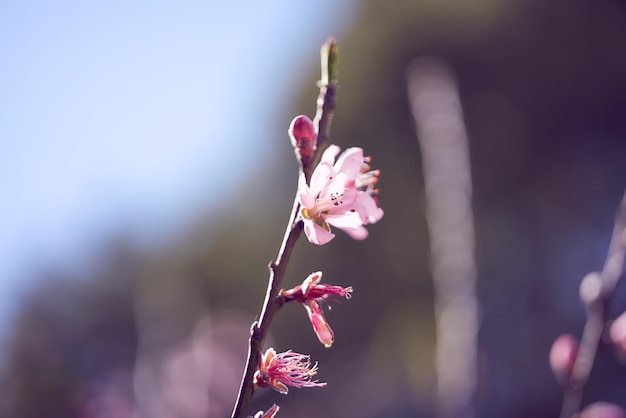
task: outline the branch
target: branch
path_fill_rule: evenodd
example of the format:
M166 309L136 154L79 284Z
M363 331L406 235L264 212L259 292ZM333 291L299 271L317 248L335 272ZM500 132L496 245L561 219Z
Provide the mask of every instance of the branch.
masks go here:
M594 272L587 275L581 283L580 290L581 299L585 305L587 316L578 352L568 384L565 391L560 418L570 418L580 410L583 392L594 364L596 355L606 324L606 313L618 282L624 270L624 259L626 255L626 191L617 212L610 245L607 257L601 273Z
M294 202L288 225L276 261L270 264L270 274L265 298L260 315L260 321L256 321L252 324L246 365L237 400L231 418L242 418L252 397L253 391L253 377L258 367L259 357L273 317L281 305L277 297L283 281L285 270L295 244L302 232L302 222L296 221L299 207L297 198Z
M278 297L290 257L295 245L303 230L302 221L298 219L300 206L297 197L294 202L282 243L275 262L269 263L270 273L264 302L259 316L260 320L252 323L246 365L235 406L231 418L243 418L252 397L254 390L253 377L258 367L259 358L274 315L282 305L282 299ZM309 180L314 168L319 160L320 149L319 145L328 140L333 111L335 107L335 97L338 85L336 78L338 73L338 52L335 40L331 38L322 46L321 55L322 78L319 84L320 94L317 100L318 109L315 119L315 125L317 133L317 147L314 157L307 163L301 160L301 169Z

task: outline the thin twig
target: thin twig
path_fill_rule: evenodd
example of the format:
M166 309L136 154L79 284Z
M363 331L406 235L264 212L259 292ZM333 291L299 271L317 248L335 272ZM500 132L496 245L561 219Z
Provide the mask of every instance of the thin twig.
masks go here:
M323 84L320 80L320 94L317 101L318 103L317 112L314 121L315 126L318 133L317 142L318 147L328 141L329 137L329 127L332 120L333 112L336 105L335 98L337 90L339 86L337 80L333 80L327 84Z
M242 418L252 397L253 389L253 376L258 367L259 356L262 350L265 339L268 333L270 324L275 313L280 307L280 303L277 299L282 283L286 267L296 242L302 231L302 222L296 222L299 206L297 198L294 203L286 231L276 261L270 264L270 273L266 295L260 315L260 321L252 323L246 366L236 404L231 418Z
M247 360L236 403L231 418L243 418L252 397L254 390L253 377L258 367L259 358L274 315L282 305L282 299L278 297L290 257L295 245L303 230L302 221L298 219L300 206L296 196L282 242L276 260L269 265L270 273L264 302L259 317L259 321L255 321L251 326ZM335 97L338 86L336 78L338 70L338 52L335 40L331 38L322 47L321 58L322 62L321 67L322 78L319 83L320 93L317 102L317 113L315 117L315 124L317 135L317 147L315 157L307 164L301 164L301 168L309 181L313 170L319 160L320 144L328 140L333 111L335 107Z
M606 260L601 273L591 273L584 278L581 284L581 298L586 308L587 316L579 348L574 364L572 373L565 391L560 418L571 418L580 410L583 396L583 392L594 364L596 355L606 324L606 315L617 284L624 271L624 261L626 254L626 191L617 212L611 240Z

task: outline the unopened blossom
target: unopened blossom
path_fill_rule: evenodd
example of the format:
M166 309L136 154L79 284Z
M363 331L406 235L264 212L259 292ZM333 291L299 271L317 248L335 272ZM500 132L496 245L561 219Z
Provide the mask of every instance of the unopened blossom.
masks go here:
M353 291L352 287L343 287L331 285L320 284L323 272L319 271L309 275L301 284L289 290L282 290L281 295L286 301L295 300L303 304L306 310L314 331L321 343L326 347L332 346L334 339L334 334L330 326L326 320L321 304L333 299L333 297L344 297L349 300Z
M554 374L558 380L564 383L569 380L574 367L579 347L579 340L570 334L563 334L554 341L549 354L549 364Z
M340 149L337 145L330 145L323 154L320 162L313 172L309 185L306 181L304 173L300 175L298 187L298 200L301 206L300 215L304 223L305 233L309 241L315 244L322 245L333 239L335 235L331 231L330 225L343 230L353 238L359 240L365 239L369 233L364 226L376 222L383 217L383 212L374 197L379 191L375 188L380 170L371 170L369 157L364 157L362 149L357 147L347 148L337 159Z
M304 387L324 387L326 383L311 379L317 372L317 364L311 365L309 356L293 352L291 350L277 354L273 348L268 348L265 353L261 355L259 367L254 376L254 383L255 387L271 387L283 394L288 394L288 386L299 388Z
M296 154L303 164L308 164L312 160L316 147L316 141L317 135L315 131L315 127L311 119L304 115L299 115L293 119L289 127L288 132L289 135Z

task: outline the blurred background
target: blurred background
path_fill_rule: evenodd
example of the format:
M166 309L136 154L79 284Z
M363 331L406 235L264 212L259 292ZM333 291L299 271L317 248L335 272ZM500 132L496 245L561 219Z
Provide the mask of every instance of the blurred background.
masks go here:
M320 365L319 378L330 383L326 388L292 390L286 397L270 390L258 392L250 412L281 404L280 417L433 417L435 329L421 158L406 91L406 71L413 59L432 55L445 61L456 76L469 139L473 179L480 318L477 417L557 416L563 392L547 364L550 347L556 336L568 332L580 337L585 317L577 292L582 276L603 266L615 212L626 184L626 3L620 0L504 0L289 2L264 2L5 2L0 4L0 191L4 197L0 212L0 416L20 418L100 417L229 417L243 369L249 326L260 308L267 279L267 264L277 253L297 183L297 166L285 129L296 114L314 115L320 46L329 34L337 38L341 54L340 87L331 140L342 146L362 146L382 171L379 199L386 215L364 242L355 242L339 231L335 240L321 248L300 240L287 271L285 287L299 284L309 273L323 269L325 282L356 288L353 299L335 305L327 317L337 336L333 347L325 350L315 338L302 306L286 306L276 316L269 342L278 349L309 353ZM608 345L602 347L583 403L601 400L626 405L626 374ZM620 285L610 313L613 318L626 309L626 293Z

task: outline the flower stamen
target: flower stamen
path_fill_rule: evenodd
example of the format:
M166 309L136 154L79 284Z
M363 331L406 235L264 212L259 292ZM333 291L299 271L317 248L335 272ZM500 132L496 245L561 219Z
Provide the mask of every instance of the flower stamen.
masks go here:
M312 380L313 376L317 374L318 363L311 365L310 356L293 352L289 350L285 352L277 354L273 348L268 348L265 353L261 355L258 369L254 375L254 384L255 388L262 387L271 387L281 393L288 394L288 386L299 388L306 387L323 387L327 383L316 380Z

